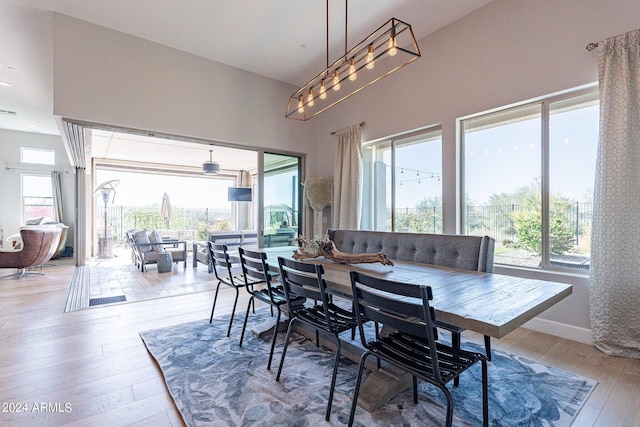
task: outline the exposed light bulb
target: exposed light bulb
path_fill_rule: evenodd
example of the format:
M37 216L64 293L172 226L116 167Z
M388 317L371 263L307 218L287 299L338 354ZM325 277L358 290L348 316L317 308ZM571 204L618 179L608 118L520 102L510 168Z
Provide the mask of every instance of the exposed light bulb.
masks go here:
M310 107L314 106L314 99L313 90L311 89L310 88L309 93L307 99L307 105Z
M327 95L325 83L324 78L321 82L321 84L319 92L319 98L323 100L327 98Z
M351 81L355 81L357 78L357 72L355 64L355 60L353 57L350 61L349 74L349 80Z
M396 36L395 27L392 27L391 30L389 42L387 51L390 56L394 56L396 55L398 51L396 41Z
M338 91L340 88L341 86L339 72L336 68L335 73L333 79L333 84L332 86L333 90Z
M389 56L394 56L397 54L398 50L396 46L396 42L395 37L391 38L390 38L388 46L388 52Z
M368 48L368 53L366 57L366 68L370 70L374 68L375 64L375 57L373 51L373 45L369 45Z
M304 114L304 104L302 100L302 96L300 96L298 102L298 113L303 114Z

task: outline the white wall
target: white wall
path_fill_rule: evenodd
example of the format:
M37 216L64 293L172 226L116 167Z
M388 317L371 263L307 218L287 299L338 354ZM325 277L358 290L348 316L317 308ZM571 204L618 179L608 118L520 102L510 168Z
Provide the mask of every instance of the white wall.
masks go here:
M39 134L6 130L0 129L0 145L2 154L0 158L0 226L3 230L5 238L19 231L19 227L23 224L21 204L21 176L24 171L7 170L7 168L27 169L44 173L49 173L53 171L68 171L61 178L63 197L63 211L64 223L70 227L66 246L73 246L74 227L74 176L60 136ZM55 153L56 166L30 165L20 164L20 147L53 149Z
M182 136L229 142L246 146L274 148L304 153L312 142L313 125L285 119L284 114L287 101L296 88L267 78L187 53L66 16L54 14L54 115L65 118Z
M456 233L456 187L457 165L456 119L472 114L591 83L597 82L597 53L584 50L587 44L640 27L640 2L636 0L497 0L418 42L423 57L317 117L316 133L318 150L313 157L325 159L317 174L330 174L332 169L335 138L328 135L330 131L364 121L363 139L372 140L433 124L443 124L443 196L446 232ZM590 327L587 278L561 275L543 277L574 284L573 295L540 316L556 333L582 340ZM411 21L411 17L397 16L416 27L421 23ZM534 273L509 271L531 277L540 276Z

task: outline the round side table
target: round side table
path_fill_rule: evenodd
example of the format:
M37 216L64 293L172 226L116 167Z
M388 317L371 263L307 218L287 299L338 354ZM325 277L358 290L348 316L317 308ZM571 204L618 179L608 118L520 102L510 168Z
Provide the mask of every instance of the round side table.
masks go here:
M166 273L171 271L173 261L171 252L162 252L158 254L157 267L158 273Z

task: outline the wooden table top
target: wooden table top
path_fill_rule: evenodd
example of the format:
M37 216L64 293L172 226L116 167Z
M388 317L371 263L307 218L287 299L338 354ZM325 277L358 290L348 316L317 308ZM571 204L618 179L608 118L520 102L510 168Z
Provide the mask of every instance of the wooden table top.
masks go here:
M500 338L524 324L572 293L572 286L568 284L503 275L470 271L404 261L393 260L395 266L389 266L378 264L342 264L320 257L303 261L322 264L325 269L325 278L329 286L342 293L351 294L351 288L349 272L355 270L363 273L396 281L432 286L433 298L432 304L436 309L438 320L471 330L484 335ZM277 267L277 256L291 257L295 248L268 248L263 251L267 253L269 264Z

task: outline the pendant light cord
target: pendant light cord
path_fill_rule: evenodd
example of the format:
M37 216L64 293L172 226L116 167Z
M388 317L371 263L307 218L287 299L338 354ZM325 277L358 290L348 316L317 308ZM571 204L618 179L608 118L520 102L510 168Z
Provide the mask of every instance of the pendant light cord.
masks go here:
M329 0L326 0L326 67L328 70L329 66Z
M344 53L345 51L344 57L346 61L346 57L348 49L348 41L347 43L348 35L348 0L345 0L345 48Z

